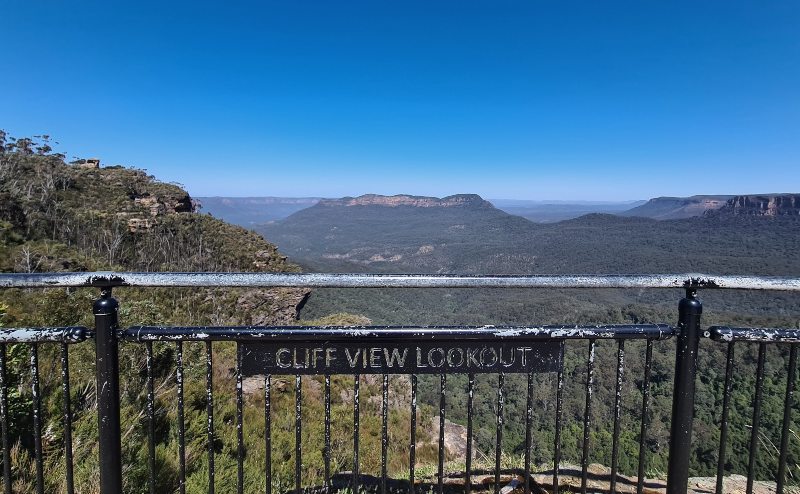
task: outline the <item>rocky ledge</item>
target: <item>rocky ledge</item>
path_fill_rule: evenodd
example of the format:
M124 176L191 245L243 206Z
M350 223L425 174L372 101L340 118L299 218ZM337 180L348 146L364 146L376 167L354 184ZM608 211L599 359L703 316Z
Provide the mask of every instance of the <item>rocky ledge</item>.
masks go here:
M800 194L771 194L769 195L747 195L737 196L728 200L726 204L718 211L723 214L763 216L795 216L800 215Z

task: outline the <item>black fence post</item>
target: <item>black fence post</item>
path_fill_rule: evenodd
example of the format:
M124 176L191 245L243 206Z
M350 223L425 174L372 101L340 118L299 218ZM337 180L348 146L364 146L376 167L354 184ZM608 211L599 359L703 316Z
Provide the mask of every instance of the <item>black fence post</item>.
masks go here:
M669 455L668 463L667 494L685 494L687 490L691 444L691 437L694 414L695 384L698 346L700 337L700 320L702 312L702 303L697 297L697 291L693 288L687 288L685 297L679 303L678 337L676 347L676 357Z
M122 492L120 420L118 344L116 332L118 325L118 303L111 295L111 287L101 289L101 297L92 305L95 318L96 364L96 378L98 409L99 439L100 494L114 494Z

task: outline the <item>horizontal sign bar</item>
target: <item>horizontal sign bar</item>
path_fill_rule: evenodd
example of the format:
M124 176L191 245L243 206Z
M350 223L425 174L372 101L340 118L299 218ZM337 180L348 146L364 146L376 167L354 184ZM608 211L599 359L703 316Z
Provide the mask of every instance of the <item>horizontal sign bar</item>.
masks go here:
M507 275L415 275L332 274L314 273L167 273L84 272L78 273L0 273L0 288L19 287L102 287L129 286L174 287L300 287L375 288L619 288L679 288L740 289L800 291L800 278L790 278L747 276L718 276L703 274L596 275L529 275L525 276Z
M735 328L718 326L708 327L705 336L713 340L723 342L732 342L737 341L767 343L800 343L800 330L794 329L752 328Z
M637 325L606 325L584 326L570 325L530 326L386 326L304 327L299 326L279 327L170 327L138 326L128 328L120 333L120 339L137 342L150 341L260 341L283 342L329 341L336 342L367 341L394 339L438 341L452 341L472 340L489 341L498 340L543 341L569 339L663 339L671 337L675 330L666 324L641 324Z
M50 327L48 328L4 328L0 329L0 343L42 343L49 342L72 343L79 343L94 335L91 331L84 327Z
M433 342L407 343L402 341L373 345L354 341L348 344L321 342L298 343L289 345L271 342L242 342L242 373L247 376L271 374L401 374L554 372L560 367L559 351L560 345L557 341L520 344L508 342L481 342L469 341L445 343Z

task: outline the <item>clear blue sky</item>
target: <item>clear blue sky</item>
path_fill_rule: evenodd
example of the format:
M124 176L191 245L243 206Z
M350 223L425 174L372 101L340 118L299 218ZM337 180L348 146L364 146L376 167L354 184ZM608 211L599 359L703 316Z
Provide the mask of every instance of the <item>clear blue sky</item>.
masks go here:
M17 137L45 133L55 136L68 156L98 156L106 163L142 167L163 180L184 183L193 195L343 196L366 193L442 195L471 192L494 198L620 200L675 195L800 191L800 2L498 1L307 1L201 3L81 2L4 1L1 37L4 58L0 72L0 126Z

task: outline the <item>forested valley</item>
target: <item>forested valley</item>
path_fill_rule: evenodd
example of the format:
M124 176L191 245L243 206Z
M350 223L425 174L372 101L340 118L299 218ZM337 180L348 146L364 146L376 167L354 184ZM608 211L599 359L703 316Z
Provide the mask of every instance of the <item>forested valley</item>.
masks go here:
M141 169L93 166L88 162L67 163L64 155L54 152L47 137L15 139L0 132L0 270L5 272L114 271L310 271L509 273L696 272L800 276L800 224L797 218L734 217L719 215L668 221L595 215L542 226L484 207L466 211L433 211L428 219L412 210L395 210L399 217L375 209L359 211L359 217L314 215L311 207L300 212L309 226L302 231L284 228L278 251L268 228L256 233L203 213L180 184L161 183ZM682 290L487 290L277 289L121 289L114 292L121 305L121 325L325 324L518 325L652 322L675 324ZM9 327L92 325L91 304L99 293L90 289L0 290L0 325ZM125 344L121 350L123 443L126 492L141 492L146 483L145 354L141 345ZM97 434L93 346L90 342L70 347L76 481L85 493L97 491ZM726 346L704 339L700 347L694 444L690 456L693 476L715 473ZM799 328L800 300L792 294L709 290L699 293L704 302L703 324ZM9 401L15 492L33 492L29 346L12 344L6 348L10 388ZM157 464L159 493L176 491L178 462L175 392L175 344L154 344L157 379ZM205 461L205 346L185 343L186 381L187 491L204 492L209 473ZM234 345L213 345L218 487L235 485L236 466ZM646 471L651 478L665 475L675 349L673 340L654 342ZM63 491L63 440L58 347L41 344L43 410L48 491ZM740 344L736 353L727 472L745 472L757 347ZM760 478L771 478L778 458L771 445L779 443L788 348L772 346L768 349L762 421L763 445L756 472ZM575 464L580 461L588 343L568 343L565 358L563 461ZM294 473L294 378L273 377L273 487L279 492L291 489ZM613 403L617 346L611 342L598 342L590 461L610 465ZM627 343L625 349L620 471L632 475L637 464L643 371L644 343ZM319 486L323 469L321 377L303 379L303 483ZM532 457L540 469L551 468L554 443L555 374L535 374ZM335 471L352 470L352 376L334 376L332 383L332 465ZM391 376L389 474L400 479L408 475L409 385L407 376ZM256 382L246 397L245 420L247 493L264 491L263 390ZM504 467L520 467L524 443L525 375L505 375ZM362 380L361 472L378 474L380 465L380 379ZM437 377L421 377L417 462L420 476L433 475L438 451L433 426L439 398ZM476 447L481 465L489 465L495 442L497 375L478 375L475 397ZM466 424L466 375L448 377L446 417L457 424ZM447 469L463 470L464 459L449 454ZM800 459L800 439L790 440L791 459ZM794 460L789 472L800 475ZM338 232L329 232L334 216Z

